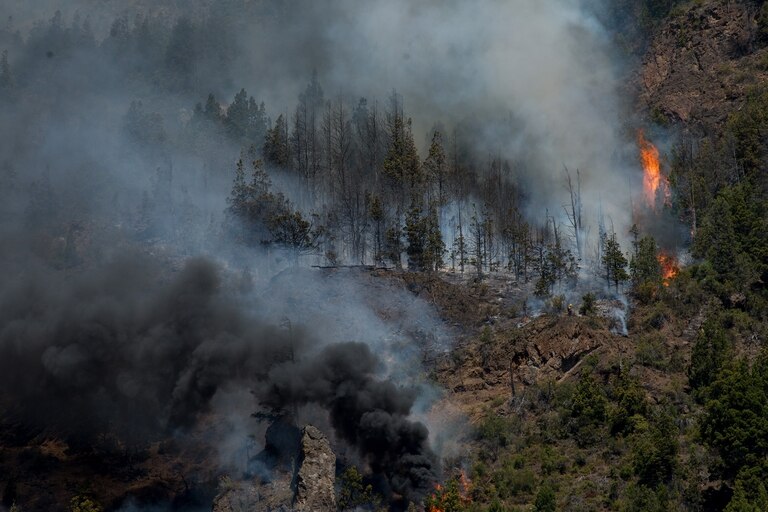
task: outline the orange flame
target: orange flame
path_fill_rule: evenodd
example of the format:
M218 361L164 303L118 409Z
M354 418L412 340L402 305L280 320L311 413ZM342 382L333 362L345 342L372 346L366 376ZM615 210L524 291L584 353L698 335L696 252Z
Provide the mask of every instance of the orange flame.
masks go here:
M679 265L674 257L663 252L658 255L657 258L661 267L662 277L662 282L664 286L669 286L672 279L674 279L679 273Z
M462 489L462 495L465 499L469 500L468 496L471 489L471 481L464 470L462 469L460 473L459 481L461 485Z
M435 484L435 491L427 501L427 512L445 512L446 508L458 494L458 498L462 505L467 506L472 503L470 493L472 484L463 469L458 478L454 480L446 487L439 484Z
M665 202L668 204L670 197L670 189L666 178L661 173L660 158L658 149L652 143L646 139L643 130L638 130L638 144L640 151L640 156L644 174L643 177L643 187L646 204L651 208L655 209L660 187L664 196Z

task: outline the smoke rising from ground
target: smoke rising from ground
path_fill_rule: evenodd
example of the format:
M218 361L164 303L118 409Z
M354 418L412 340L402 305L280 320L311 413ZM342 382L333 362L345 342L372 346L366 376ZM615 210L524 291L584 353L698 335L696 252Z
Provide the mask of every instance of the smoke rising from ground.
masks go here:
M206 56L197 66L198 100L209 91L228 99L242 86L259 100L265 100L273 119L280 113L289 113L312 71L316 69L328 97L342 96L352 102L362 95L382 102L394 88L404 97L407 111L414 117L418 139L437 121L447 126L480 119L474 126L473 143L478 154L497 154L519 163L514 170L528 197L528 208L531 219L541 219L545 210L558 217L567 198L563 189L563 165L582 171L586 217L595 222L598 202L620 231L629 226L630 185L638 170L631 150L634 133L626 134L622 118L623 106L617 91L617 70L608 33L591 14L595 2L556 0L491 0L481 3L465 0L411 2L402 0L359 3L350 0L300 1L286 2L214 2L206 9L229 35L212 41L198 39L199 53L218 45L226 55L214 81L204 68L214 58ZM68 5L68 13L109 13L163 12L168 20L179 14L194 16L206 10L204 1L185 14L172 4L154 11L138 4L107 3L95 9L92 2ZM239 19L224 18L234 12L242 13Z
M267 324L247 312L247 308L259 309L259 303L232 291L214 265L204 260L190 260L178 274L168 277L150 261L134 255L70 279L54 275L24 276L1 290L0 387L13 391L3 398L11 416L47 432L57 433L71 440L91 442L100 434L111 433L130 445L140 446L191 425L208 412L215 395L235 389L253 389L260 405L277 414L291 413L298 405L317 404L327 411L338 438L360 452L377 474L387 475L393 488L400 493L424 492L435 478L435 459L428 446L426 426L409 420L416 394L379 377L384 367L366 344L352 342L328 344L301 331Z
M611 38L581 2L556 0L532 1L390 1L358 2L341 0L297 4L308 15L291 24L279 44L291 57L276 65L297 83L308 68L318 68L328 93L348 96L373 95L383 99L392 87L402 94L416 123L441 122L448 126L470 119L480 119L474 139L478 153L498 154L520 164L516 171L529 198L529 214L539 220L546 209L558 217L567 198L564 191L563 165L582 171L586 216L595 223L599 201L618 228L629 227L629 174L638 168L627 169L626 152L632 141L624 139L621 102L617 90L618 72L611 55ZM417 135L431 126L416 126Z
M189 137L193 106L211 92L226 102L242 87L265 105L271 118L290 113L314 69L329 98L340 96L353 105L362 95L382 104L394 88L402 95L419 143L434 123L464 126L470 150L482 159L494 154L511 161L513 177L525 192L525 211L539 225L545 212L561 218L565 195L562 166L582 170L585 218L595 224L599 205L620 234L630 223L628 183L633 180L624 130L609 37L579 0L422 0L334 0L182 2L129 2L82 0L58 7L56 2L18 2L0 7L2 19L14 16L14 28L0 32L0 50L8 46L10 65L25 93L0 97L0 173L3 246L0 255L8 274L0 286L0 384L13 412L31 424L86 438L108 429L135 443L189 427L212 406L230 409L229 397L251 388L266 407L291 410L296 406L321 407L340 440L356 449L374 471L388 474L393 491L419 493L435 475L425 427L409 419L416 396L392 385L418 372L413 336L429 334L436 349L444 350L448 336L430 307L385 289L387 298L410 312L404 318L381 320L363 303L376 293L354 279L326 281L308 273L274 274L286 265L274 256L233 246L219 234L239 147L212 130ZM126 128L126 112L133 101L141 101L142 138ZM226 273L207 260L181 261L202 253L226 264ZM288 179L278 180L288 197L301 196ZM146 14L136 33L128 34L137 13ZM186 62L165 48L190 51ZM179 68L167 78L158 72L173 65ZM254 281L232 279L242 271ZM188 15L192 28L176 21Z

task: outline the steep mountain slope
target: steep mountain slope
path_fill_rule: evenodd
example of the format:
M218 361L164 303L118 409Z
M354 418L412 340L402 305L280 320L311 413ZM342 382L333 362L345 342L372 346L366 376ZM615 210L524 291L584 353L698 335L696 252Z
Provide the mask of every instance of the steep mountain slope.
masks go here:
M678 7L652 37L652 42L644 57L636 81L640 108L650 112L652 119L656 122L681 124L690 129L710 131L724 122L730 112L740 107L748 90L768 79L768 48L760 47L760 9L755 2L745 1L724 2L717 0L707 0L684 4Z

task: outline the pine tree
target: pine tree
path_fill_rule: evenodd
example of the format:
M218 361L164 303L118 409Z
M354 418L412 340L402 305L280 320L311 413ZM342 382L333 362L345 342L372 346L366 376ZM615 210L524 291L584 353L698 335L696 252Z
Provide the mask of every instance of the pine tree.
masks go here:
M467 246L465 238L463 234L463 228L461 224L459 224L458 229L458 234L454 240L453 249L452 253L454 253L458 263L460 271L463 275L467 261Z
M730 276L736 268L736 259L738 247L733 215L728 201L724 195L720 195L714 202L705 219L699 234L694 244L695 254L705 256L710 262L714 270L722 277Z
M661 283L661 267L658 260L658 251L655 240L651 236L646 236L634 243L635 247L635 255L631 258L630 265L630 273L633 286L636 288L646 283L657 285Z
M254 144L258 147L262 147L263 145L267 129L268 121L266 110L264 102L257 104L255 99L251 97L248 102L248 120L245 138L249 143Z
M428 188L428 201L433 201L440 206L444 205L447 200L445 186L446 162L446 157L443 145L442 136L439 131L435 131L433 135L427 158L424 162L423 166L425 178ZM435 194L430 194L432 188L435 188Z
M290 139L292 153L295 163L295 169L304 180L305 190L312 194L315 186L314 181L321 168L322 160L322 150L319 133L319 123L323 106L325 104L323 91L319 83L317 72L313 71L312 79L305 89L299 96L299 102L293 116L293 128Z
M354 465L345 470L340 479L341 481L338 502L338 507L340 511L353 510L359 510L372 505L379 505L377 497L374 496L372 485L368 484L364 484L362 476Z
M403 246L399 222L395 222L397 223L386 230L385 237L384 254L385 258L392 262L398 269L402 268L401 255L403 251Z
M291 158L290 149L287 132L287 125L282 114L277 119L274 126L267 131L264 143L263 152L265 162L271 166L283 169L289 169L291 165Z
M390 144L383 163L383 173L390 181L395 190L401 194L414 195L421 184L420 164L411 128L411 119L405 119L397 106L395 106L390 121Z
M246 182L245 176L244 163L241 156L236 165L236 172L232 189L228 199L229 211L236 216L243 216L247 209L247 204L249 197L249 188Z
M630 278L626 270L628 263L626 258L622 251L615 232L603 236L603 256L602 260L606 273L606 280L609 286L612 280L618 293L619 284Z
M280 201L280 209L268 218L268 225L272 243L279 245L286 249L290 254L292 263L296 265L301 255L315 252L319 246L323 230L315 225L318 217L314 215L308 218L297 210L293 210L287 200Z
M440 228L437 205L432 204L427 217L425 220L426 224L426 233L425 260L429 270L439 271L444 265L444 257L446 249Z
M188 17L181 17L177 21L172 30L166 51L165 60L165 68L168 74L168 80L173 87L184 91L190 91L195 89L197 78L196 64L198 60L200 51L200 45L195 33L195 27ZM113 25L113 33L117 35L118 29ZM128 31L126 19L124 31Z
M407 243L406 252L408 259L408 268L412 270L423 270L425 267L425 254L427 239L426 224L423 219L421 206L417 202L413 202L406 216L404 230Z
M214 95L210 93L207 98L205 105L203 109L203 113L205 118L217 125L222 121L221 107Z
M235 96L232 102L228 107L226 111L226 116L224 122L227 134L232 140L242 144L245 140L248 130L250 113L247 92L242 88Z

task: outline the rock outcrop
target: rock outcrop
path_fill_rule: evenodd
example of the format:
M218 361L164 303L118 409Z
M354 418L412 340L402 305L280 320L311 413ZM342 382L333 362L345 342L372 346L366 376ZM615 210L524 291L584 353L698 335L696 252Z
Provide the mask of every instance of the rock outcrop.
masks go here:
M236 512L255 511L261 500L257 488L252 484L228 484L227 488L225 489L214 499L212 512Z
M303 435L301 441L301 451L300 468L296 477L295 510L303 512L332 512L336 510L335 489L335 471L336 457L331 448L328 439L315 426L307 425L303 430Z
M335 492L335 471L336 457L326 436L314 426L308 425L301 431L300 443L293 444L294 432L299 432L294 425L282 422L277 422L271 426L267 441L268 451L260 460L274 462L268 467L269 477L242 482L222 480L222 490L213 502L213 512L336 512ZM295 474L287 467L279 463L279 459L288 457L299 463Z
M656 121L663 119L674 123L680 122L706 129L720 126L730 113L742 103L750 87L765 81L768 77L765 61L768 49L758 47L756 38L757 26L756 20L757 10L755 3L743 0L726 2L704 0L673 16L656 33L643 61L637 82L640 101L646 106Z

